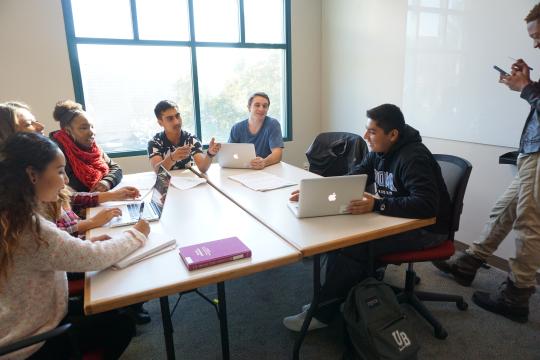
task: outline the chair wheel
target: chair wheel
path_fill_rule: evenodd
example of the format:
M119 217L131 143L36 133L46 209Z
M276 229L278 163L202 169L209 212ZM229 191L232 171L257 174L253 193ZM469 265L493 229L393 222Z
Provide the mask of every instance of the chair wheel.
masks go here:
M415 281L415 285L417 285L421 282L421 278L417 276L415 276L415 280L413 281Z
M456 302L456 305L459 310L464 311L468 309L468 303L463 300Z
M440 327L441 328L437 328L434 330L434 334L436 338L443 340L447 338L448 334L446 330L444 328Z

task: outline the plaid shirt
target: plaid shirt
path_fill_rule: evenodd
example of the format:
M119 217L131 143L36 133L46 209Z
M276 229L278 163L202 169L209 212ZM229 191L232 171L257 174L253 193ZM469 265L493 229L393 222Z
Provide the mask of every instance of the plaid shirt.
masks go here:
M75 213L90 207L94 207L98 205L98 193L72 193L70 201L72 209L67 210L62 207L60 217L56 220L56 224L58 228L65 231L74 236L78 236L78 224L80 217Z

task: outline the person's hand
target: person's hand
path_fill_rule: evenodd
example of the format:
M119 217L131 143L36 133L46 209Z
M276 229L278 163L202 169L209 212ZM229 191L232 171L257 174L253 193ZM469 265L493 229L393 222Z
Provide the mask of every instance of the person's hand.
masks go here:
M292 192L290 197L289 200L290 201L294 202L298 202L299 200L300 195L300 191L298 190L296 190Z
M118 208L105 208L101 210L96 214L96 215L86 220L90 220L93 227L99 227L105 224L115 217L123 215L120 209Z
M362 199L358 200L352 200L349 204L348 208L346 209L352 214L356 214L354 215L361 214L371 212L372 212L374 207L375 197L371 194L364 192L364 195Z
M191 148L193 147L189 144L185 145L177 148L172 152L168 156L175 162L181 161L189 157L191 153Z
M134 187L130 186L126 186L118 189L109 191L110 195L110 201L117 201L133 199L140 197L140 193L138 189Z
M144 234L147 238L150 232L150 226L148 222L148 221L141 219L134 225L134 228L143 234Z
M255 157L257 158L252 159L250 163L250 167L257 170L264 169L265 165L265 161L264 159L260 157Z
M104 241L109 240L112 238L108 235L104 234L105 235L101 235L87 239L92 242L100 241Z
M502 75L500 77L499 82L504 84L508 86L511 90L521 92L526 86L532 82L530 78L530 68L522 59L518 59L511 67L511 75L506 76Z
M109 183L106 181L102 180L97 183L96 183L92 189L90 189L90 192L105 192L109 190L110 190Z
M214 138L212 138L210 142L208 147L207 152L211 156L215 156L219 152L221 148L221 144L220 143L216 143Z

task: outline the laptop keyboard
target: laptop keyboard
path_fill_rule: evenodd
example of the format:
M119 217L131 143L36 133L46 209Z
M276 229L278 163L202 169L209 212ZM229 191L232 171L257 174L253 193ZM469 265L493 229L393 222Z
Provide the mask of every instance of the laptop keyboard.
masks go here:
M127 204L128 209L129 213L131 219L137 219L139 218L140 204ZM144 209L143 212L144 214Z

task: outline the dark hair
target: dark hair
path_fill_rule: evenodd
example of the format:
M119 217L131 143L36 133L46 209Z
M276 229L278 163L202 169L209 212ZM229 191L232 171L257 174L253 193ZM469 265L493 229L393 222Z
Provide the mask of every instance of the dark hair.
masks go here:
M44 241L40 237L40 222L37 216L38 206L34 186L27 173L27 169L31 168L41 174L58 154L59 150L58 146L46 137L37 133L16 133L9 137L0 147L0 200L0 249L0 275L6 276L12 260L13 253L19 244L20 237L26 232L30 232L38 245Z
M401 134L405 126L405 122L404 117L399 107L395 105L391 104L383 104L378 106L371 109L367 110L366 114L368 118L376 122L378 127L382 128L387 135L391 130L396 129Z
M248 100L248 107L250 107L254 98L258 96L258 97L262 97L266 99L268 101L268 105L270 105L270 101L269 97L266 93L262 92L256 92L251 95L250 96Z
M155 106L154 111L156 118L160 119L161 117L161 113L171 108L178 110L178 105L174 102L170 100L162 100Z
M53 113L53 118L60 123L61 130L68 127L75 118L79 115L84 115L84 111L82 105L72 100L61 100L56 103Z
M16 126L17 122L16 115L16 109L13 107L6 104L0 104L0 143L4 142L9 136L13 135L16 131Z
M524 20L528 23L533 21L536 20L540 19L540 3L533 7L525 18Z

